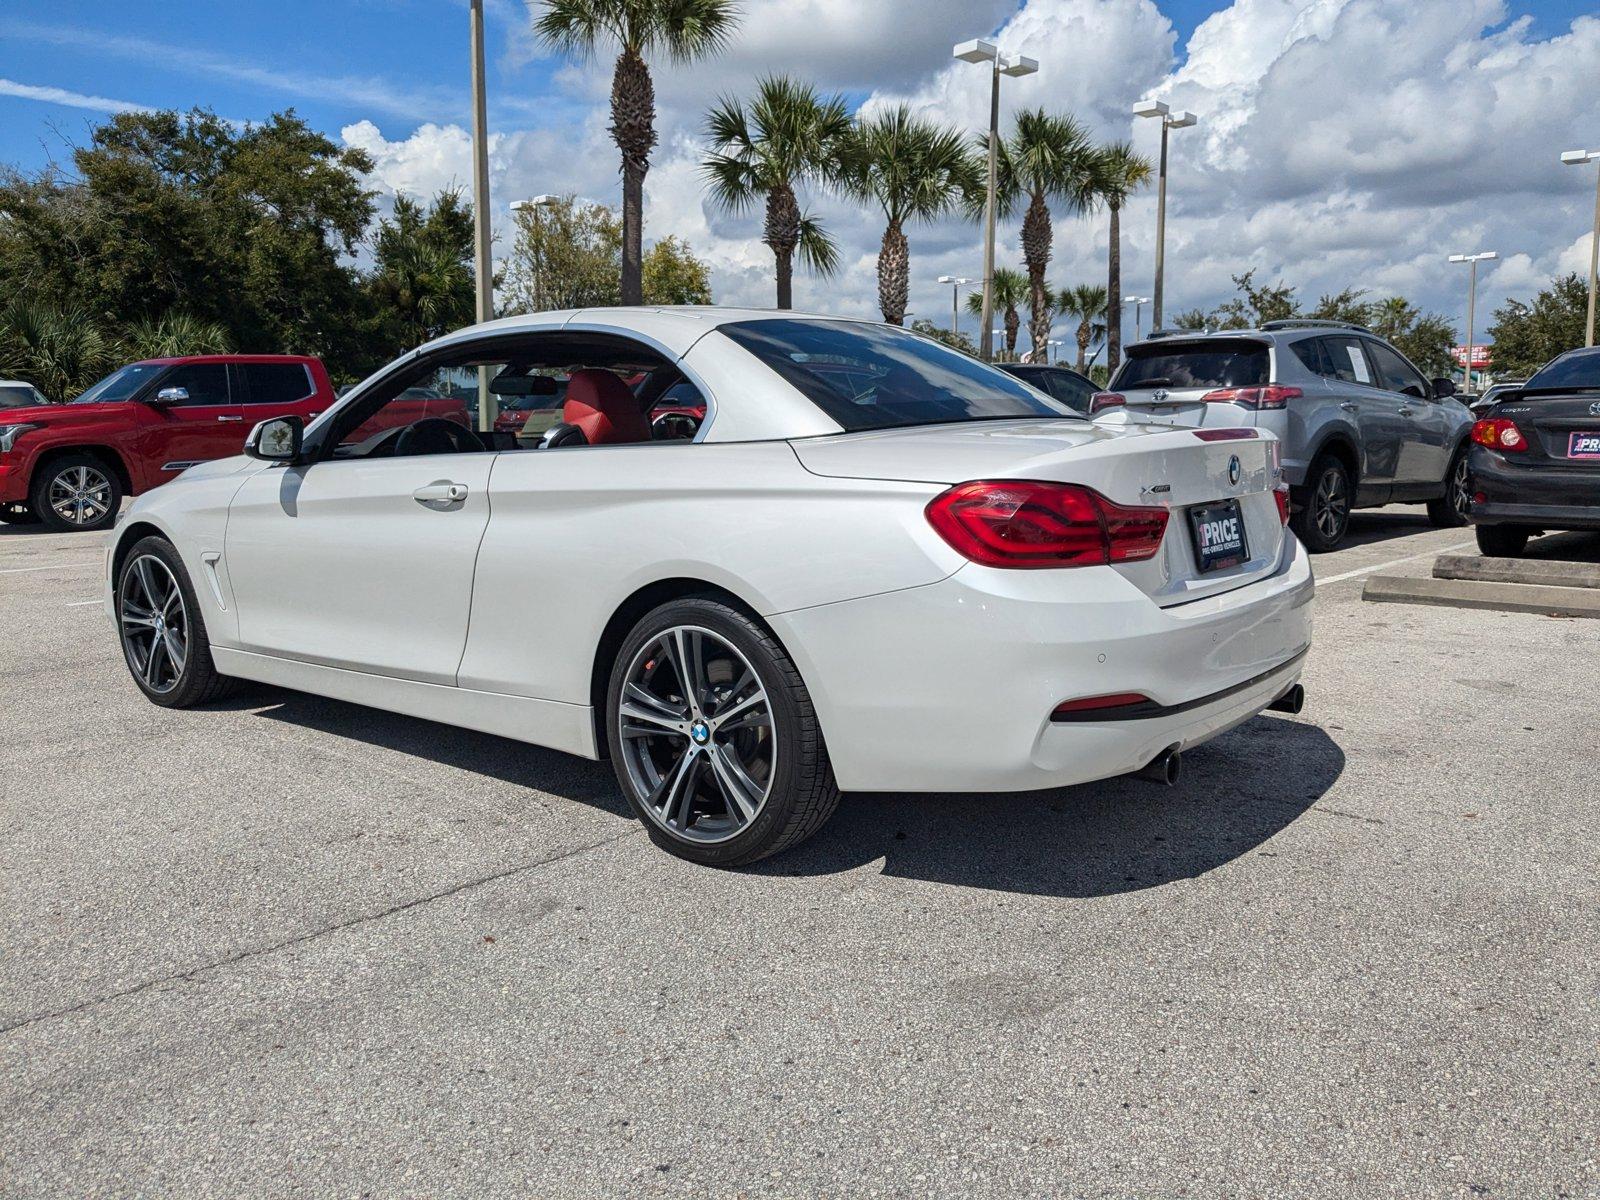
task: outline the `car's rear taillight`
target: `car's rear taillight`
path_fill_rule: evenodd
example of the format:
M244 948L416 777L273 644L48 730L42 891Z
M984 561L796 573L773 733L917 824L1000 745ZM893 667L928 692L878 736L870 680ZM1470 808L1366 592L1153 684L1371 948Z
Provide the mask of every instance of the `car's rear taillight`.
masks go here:
M926 516L937 533L961 555L981 565L1005 568L1045 568L1102 565L1151 559L1159 550L1169 515L1165 508L1122 506L1082 485L1043 481L1005 480L965 482L946 491L927 504Z
M1507 418L1487 418L1476 421L1470 433L1473 441L1488 448L1506 452L1521 452L1528 449L1528 441L1514 422Z
M1205 393L1201 398L1204 403L1232 403L1244 408L1257 410L1285 408L1290 400L1302 397L1303 391L1297 387L1278 385L1218 389Z
M1091 415L1109 408L1126 405L1126 398L1122 394L1111 392L1097 392L1091 398L1089 406L1089 414Z
M1288 484L1279 482L1273 489L1274 498L1277 504L1281 522L1287 526L1290 518L1290 493Z

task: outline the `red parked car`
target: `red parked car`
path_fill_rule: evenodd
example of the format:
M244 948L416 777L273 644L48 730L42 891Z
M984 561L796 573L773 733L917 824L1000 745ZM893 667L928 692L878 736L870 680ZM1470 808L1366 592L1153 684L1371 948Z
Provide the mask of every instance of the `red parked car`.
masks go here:
M124 496L146 491L168 481L190 465L241 453L246 435L259 420L291 414L309 421L335 400L325 366L314 357L257 355L210 355L150 360L124 366L69 403L0 409L0 522L41 522L56 530L95 530L110 525Z

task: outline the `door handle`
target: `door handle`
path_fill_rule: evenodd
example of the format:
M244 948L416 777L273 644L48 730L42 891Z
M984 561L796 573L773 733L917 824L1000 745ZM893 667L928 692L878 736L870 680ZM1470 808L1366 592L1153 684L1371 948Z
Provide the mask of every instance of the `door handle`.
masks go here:
M237 415L220 415L216 418L218 422L242 422L244 417Z
M1415 410L1408 407L1401 407L1398 411L1399 415L1407 417L1413 415Z
M416 489L413 493L414 499L420 504L427 506L437 505L441 506L459 504L465 501L469 493L468 486L451 482L437 482Z
M1359 405L1354 402L1346 401L1339 404L1340 409L1349 412L1355 412L1359 410Z

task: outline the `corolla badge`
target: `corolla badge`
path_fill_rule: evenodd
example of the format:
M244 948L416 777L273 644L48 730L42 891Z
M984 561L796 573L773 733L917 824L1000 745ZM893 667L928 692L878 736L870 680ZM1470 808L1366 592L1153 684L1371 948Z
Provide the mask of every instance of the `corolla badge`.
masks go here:
M1228 474L1230 485L1237 485L1240 481L1242 474L1242 469L1240 460L1237 455L1230 457L1228 469Z

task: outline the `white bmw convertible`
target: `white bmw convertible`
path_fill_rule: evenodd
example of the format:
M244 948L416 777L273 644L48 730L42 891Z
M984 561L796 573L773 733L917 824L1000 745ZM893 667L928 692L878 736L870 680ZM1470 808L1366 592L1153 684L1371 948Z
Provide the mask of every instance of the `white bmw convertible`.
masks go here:
M108 545L109 606L133 680L155 703L178 708L215 699L236 679L261 681L610 760L627 798L659 845L697 863L740 865L795 845L820 828L844 791L985 791L1051 788L1140 771L1172 781L1180 753L1271 707L1297 711L1314 586L1304 551L1287 531L1275 439L1251 428L1100 427L1018 380L922 337L882 324L762 311L639 308L564 312L501 320L454 333L404 356L303 428L295 417L262 420L241 456L196 467L132 503ZM466 403L484 388L531 418L523 429L473 432Z

